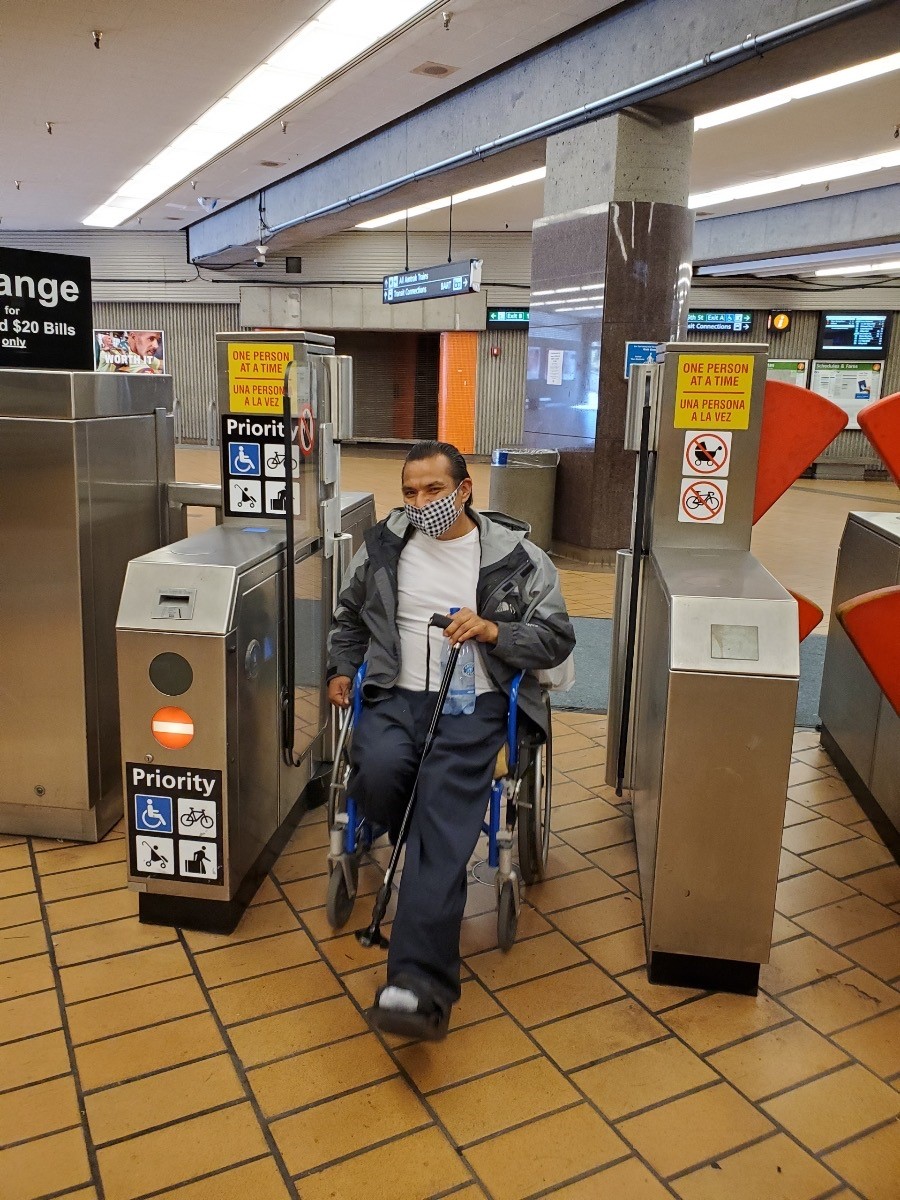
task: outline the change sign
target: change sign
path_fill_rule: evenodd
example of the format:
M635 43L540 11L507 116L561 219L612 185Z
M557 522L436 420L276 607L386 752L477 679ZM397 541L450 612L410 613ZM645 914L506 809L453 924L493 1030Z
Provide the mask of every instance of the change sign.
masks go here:
M93 370L90 258L0 247L0 367L38 369Z

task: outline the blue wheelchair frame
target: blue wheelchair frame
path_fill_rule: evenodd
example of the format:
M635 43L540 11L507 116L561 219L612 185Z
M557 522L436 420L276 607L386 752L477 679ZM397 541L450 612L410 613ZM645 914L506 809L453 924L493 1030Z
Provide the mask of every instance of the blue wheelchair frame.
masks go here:
M344 852L351 856L356 855L360 849L367 850L387 830L371 824L360 814L356 800L348 793L345 798L347 820L344 835ZM481 826L489 841L488 865L492 868L499 867L499 853L498 836L501 825L504 789L502 779L493 779L491 787L488 818ZM525 671L520 671L514 677L510 688L509 707L507 717L507 751L508 773L516 770L518 759L518 694ZM366 665L364 662L357 672L353 682L352 713L351 721L354 725L360 720L363 708L362 685L366 672Z

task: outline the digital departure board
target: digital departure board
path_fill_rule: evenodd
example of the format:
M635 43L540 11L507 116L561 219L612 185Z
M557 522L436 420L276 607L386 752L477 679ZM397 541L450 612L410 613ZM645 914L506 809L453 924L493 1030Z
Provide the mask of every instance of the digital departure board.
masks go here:
M869 361L884 360L887 356L891 324L891 314L862 312L846 313L821 312L820 316L816 354L816 358L821 359L857 361L863 359Z
M750 331L752 323L752 313L745 312L690 310L688 315L687 328L688 332L723 332L746 333Z
M390 304L449 297L480 291L482 259L473 259L465 262L447 263L383 277L383 303Z

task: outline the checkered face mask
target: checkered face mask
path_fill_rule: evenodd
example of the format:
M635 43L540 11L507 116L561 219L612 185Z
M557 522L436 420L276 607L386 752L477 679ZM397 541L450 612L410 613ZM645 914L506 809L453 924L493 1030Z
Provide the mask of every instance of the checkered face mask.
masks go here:
M456 508L455 502L461 483L454 492L431 502L420 508L405 503L405 511L408 519L414 527L429 536L436 539L449 531L462 511Z

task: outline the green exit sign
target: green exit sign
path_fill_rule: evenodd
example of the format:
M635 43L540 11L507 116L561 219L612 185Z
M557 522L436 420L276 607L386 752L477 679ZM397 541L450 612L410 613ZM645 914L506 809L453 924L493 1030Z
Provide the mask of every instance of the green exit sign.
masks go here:
M487 328L528 328L529 322L529 308L511 309L513 308L487 308Z

